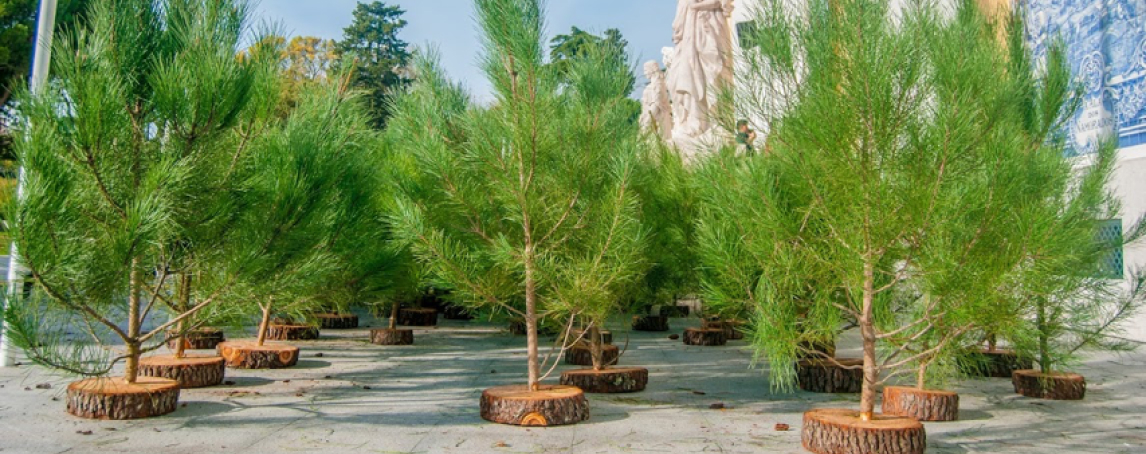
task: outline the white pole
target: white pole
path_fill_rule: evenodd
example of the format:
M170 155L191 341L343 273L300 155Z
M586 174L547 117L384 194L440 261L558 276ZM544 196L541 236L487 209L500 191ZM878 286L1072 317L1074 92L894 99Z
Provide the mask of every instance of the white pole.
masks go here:
M57 4L57 0L41 0L37 23L36 46L33 58L33 64L30 87L35 94L41 92L47 82L51 57L51 51ZM7 276L8 294L9 300L22 290L23 282L19 270L20 266L16 244L13 242L10 247L9 265ZM6 336L4 322L0 319L0 367L9 367L15 365L16 350ZM25 175L24 169L21 165L18 179L17 200L21 199L23 195Z

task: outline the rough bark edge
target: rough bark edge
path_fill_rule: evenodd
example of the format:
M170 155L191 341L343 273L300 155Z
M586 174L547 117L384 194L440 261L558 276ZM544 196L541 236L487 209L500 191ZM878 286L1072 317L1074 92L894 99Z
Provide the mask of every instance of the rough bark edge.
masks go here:
M1081 400L1085 398L1086 388L1085 378L1081 375L1072 373L1042 373L1036 370L1026 369L1014 371L1012 378L1012 382L1015 392L1026 397L1039 398L1053 400Z
M378 345L412 345L414 342L414 335L413 330L405 329L371 329L370 336L371 343Z
M271 340L289 341L290 340L315 340L319 339L319 330L316 326L304 325L272 324L267 327L266 339Z
M579 344L569 348L566 352L564 360L566 364L585 366L593 366L590 347L586 344ZM604 344L602 347L602 361L607 365L616 364L619 357L619 347L612 345Z
M507 386L484 389L480 399L480 415L485 420L502 424L528 426L552 426L572 424L588 420L590 415L588 402L583 391L578 388L566 386L551 386L541 385L538 390L531 393L523 393L525 386Z
M294 346L278 344L268 344L261 346L246 342L223 342L217 348L218 354L224 358L228 367L240 369L273 369L288 368L296 365L299 358L299 348Z
M885 386L883 390L882 413L886 415L910 417L922 421L958 421L959 407L959 396L956 392L937 390L924 390L916 388L895 386Z
M328 313L326 314L316 314L315 316L319 321L320 324L319 329L332 329L336 330L347 329L353 329L359 327L359 317L355 314Z
M719 328L707 328L703 329L693 328L686 328L682 337L684 345L703 346L721 346L726 345L727 341L725 329Z
M123 384L121 378L92 378L71 383L67 388L66 403L66 411L75 416L88 419L113 420L123 420L147 418L164 415L176 411L180 389L177 381L162 378L142 377L133 385Z
M804 449L817 454L923 454L926 448L926 437L923 425L912 418L878 415L871 421L861 421L857 411L842 409L818 409L804 412L801 436Z
M820 393L858 393L862 392L863 374L863 369L845 369L825 360L802 360L796 362L797 384L804 391ZM837 361L845 365L862 365L862 359L837 359Z
M219 385L224 381L225 376L226 362L224 358L218 357L189 356L181 359L170 356L162 356L160 357L150 357L141 359L139 366L139 374L143 376L165 378L177 381L181 389L201 388Z
M642 391L646 388L648 380L648 370L644 368L612 368L603 370L585 369L572 370L563 372L560 379L561 385L575 386L587 393L629 393Z
M190 350L210 350L215 349L218 343L225 342L225 334L222 329L212 328L198 328L200 329L190 330L181 337L174 331L168 331L166 343L167 349L176 350L180 339L184 342L185 349Z

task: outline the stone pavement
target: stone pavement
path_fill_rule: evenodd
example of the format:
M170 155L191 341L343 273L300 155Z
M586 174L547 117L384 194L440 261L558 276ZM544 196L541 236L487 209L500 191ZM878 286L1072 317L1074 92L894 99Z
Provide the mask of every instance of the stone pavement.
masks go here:
M169 416L137 421L89 421L66 415L62 396L70 379L31 365L0 370L0 453L305 453L448 453L645 452L798 453L801 412L812 407L856 407L859 396L770 392L763 367L750 369L751 354L743 340L721 347L690 347L667 338L668 333L632 333L622 364L650 368L649 390L628 395L590 395L592 420L575 426L530 429L486 423L478 415L478 399L482 388L524 381L524 338L508 335L490 323L444 321L438 329L417 329L415 347L379 347L366 342L366 330L324 331L322 340L294 343L302 348L302 361L292 370L228 371L229 386L181 392L181 408ZM1085 402L1042 401L1015 396L1007 379L965 381L957 388L962 397L961 422L927 424L930 453L1146 453L1146 352L1093 359L1081 369L1090 384ZM696 323L695 319L671 319L673 333ZM623 346L626 335L614 327L615 343ZM790 432L775 431L776 423L790 424ZM381 326L383 322L364 317L365 325ZM724 403L724 409L709 409L713 403ZM35 388L47 382L51 389Z

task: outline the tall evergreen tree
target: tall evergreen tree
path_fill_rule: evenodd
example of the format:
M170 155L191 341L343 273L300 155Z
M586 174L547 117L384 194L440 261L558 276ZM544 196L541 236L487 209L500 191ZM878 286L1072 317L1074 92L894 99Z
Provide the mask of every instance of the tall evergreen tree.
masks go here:
M389 113L387 100L390 92L408 83L407 68L411 56L407 43L398 36L407 23L401 16L406 12L399 7L376 1L372 3L359 3L355 8L351 25L344 29L344 37L335 45L343 66L353 71L353 86L368 93L367 101L372 114L375 127L381 129L386 123Z

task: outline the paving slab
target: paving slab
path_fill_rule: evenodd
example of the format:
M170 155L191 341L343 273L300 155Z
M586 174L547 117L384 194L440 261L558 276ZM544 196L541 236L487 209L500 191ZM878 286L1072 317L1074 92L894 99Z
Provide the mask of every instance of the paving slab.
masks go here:
M523 428L486 423L478 415L478 399L482 388L524 382L525 339L503 332L500 326L486 322L443 321L438 328L416 329L414 346L382 347L367 343L369 325L382 326L385 322L366 316L361 329L325 332L318 341L292 342L303 349L298 367L281 370L228 370L228 383L220 387L182 391L179 410L168 416L137 421L90 421L65 414L63 398L69 378L29 364L0 370L0 453L362 453L615 453L667 453L700 452L741 453L800 453L799 433L802 412L810 408L858 407L858 396L775 392L768 386L766 365L751 368L752 353L743 340L721 347L693 347L667 337L699 322L695 319L672 319L670 333L630 332L613 325L616 344L628 346L621 363L650 369L649 389L635 394L589 395L592 418L583 424L550 428ZM968 380L955 387L961 393L961 422L927 424L930 453L1146 453L1146 352L1117 355L1099 355L1079 367L1089 382L1086 400L1079 402L1044 401L1015 396L1008 379ZM562 370L578 366L558 365L549 381L553 382ZM776 431L777 422L789 425L790 431ZM51 389L35 388L46 382Z

